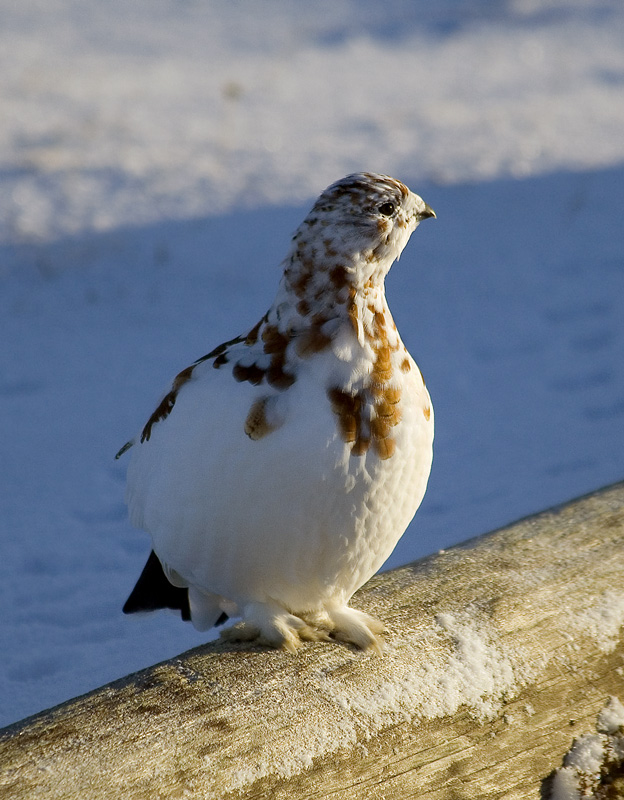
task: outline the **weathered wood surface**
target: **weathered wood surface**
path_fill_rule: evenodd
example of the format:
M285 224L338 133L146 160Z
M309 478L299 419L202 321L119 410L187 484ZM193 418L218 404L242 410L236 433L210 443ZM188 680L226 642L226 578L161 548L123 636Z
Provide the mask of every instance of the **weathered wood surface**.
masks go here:
M384 656L355 652L341 645L309 644L294 654L211 643L0 731L0 797L15 799L57 798L151 800L158 798L333 798L418 798L425 800L492 798L519 799L546 797L544 780L561 762L575 735L594 730L595 717L610 693L624 698L624 483L376 578L357 595L355 604L386 621L389 632Z

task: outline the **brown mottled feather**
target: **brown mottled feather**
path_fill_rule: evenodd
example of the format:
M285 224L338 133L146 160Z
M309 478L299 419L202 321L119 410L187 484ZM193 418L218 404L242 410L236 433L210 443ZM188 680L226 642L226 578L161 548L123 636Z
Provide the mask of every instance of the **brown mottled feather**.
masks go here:
M370 425L371 435L374 440L386 438L388 436L393 425L387 418L377 417L372 419Z
M140 439L140 442L149 441L153 425L167 417L171 412L175 404L179 390L191 378L195 365L193 365L181 371L175 378L172 385L172 389L166 394L159 405L151 415L143 429Z
M363 436L358 436L352 447L351 451L351 455L356 457L365 455L370 445L370 438Z
M311 326L298 337L296 347L296 351L299 356L303 358L307 357L324 350L331 344L331 337L321 331L320 326Z
M339 290L349 285L349 277L347 269L341 265L337 265L330 270L329 275L331 281L334 287Z
M343 441L348 442L355 442L361 436L361 415L362 399L359 394L352 395L338 388L332 388L327 392L333 412L337 415L339 428Z
M233 377L239 382L247 381L253 385L259 385L263 380L265 376L265 371L256 364L246 365L244 366L239 363L234 365L232 372Z
M245 342L246 345L251 346L257 342L260 329L262 325L266 320L266 314L250 331L247 335Z
M385 460L391 458L396 449L396 444L394 439L387 437L388 438L376 439L373 440L373 447L380 459Z
M275 426L269 424L266 414L266 408L269 398L263 397L256 400L252 405L246 419L244 429L246 434L254 441L258 440L275 430Z
M268 383L273 387L279 390L284 390L289 388L296 380L295 376L289 373L284 370L284 361L283 360L273 360L266 373Z
M263 349L266 354L284 354L289 341L289 337L279 331L277 327L273 325L266 325L262 333L262 340L264 344Z

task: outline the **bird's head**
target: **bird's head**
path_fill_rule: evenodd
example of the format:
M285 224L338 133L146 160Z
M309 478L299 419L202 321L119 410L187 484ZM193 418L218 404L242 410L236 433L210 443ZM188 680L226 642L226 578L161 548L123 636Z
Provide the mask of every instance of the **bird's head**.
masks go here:
M327 265L344 267L350 284L358 288L371 283L381 283L394 261L399 257L411 234L423 219L436 216L431 207L399 181L387 176L370 173L356 173L343 178L330 186L322 193L293 237L293 254L310 267L321 269Z

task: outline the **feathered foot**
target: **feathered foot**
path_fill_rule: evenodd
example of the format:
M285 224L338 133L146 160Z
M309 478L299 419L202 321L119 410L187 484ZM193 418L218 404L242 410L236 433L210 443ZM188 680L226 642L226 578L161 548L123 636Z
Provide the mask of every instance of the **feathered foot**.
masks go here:
M350 644L361 650L372 650L381 655L385 643L382 635L385 630L383 623L368 614L346 606L330 607L323 611L303 612L299 615L292 614L277 604L269 603L253 603L243 609L243 620L235 625L221 632L222 641L233 642L250 642L258 645L278 648L293 652L305 641L338 641Z
M322 629L317 629L307 624L303 619L288 612L277 604L267 603L253 603L245 607L243 611L243 620L235 625L222 631L220 639L230 642L251 642L263 646L269 646L295 652L303 641L329 641L330 637L327 631Z
M381 621L365 613L345 605L326 609L332 625L332 636L337 640L351 644L362 650L372 649L380 656L385 645L382 635L385 631L385 627Z

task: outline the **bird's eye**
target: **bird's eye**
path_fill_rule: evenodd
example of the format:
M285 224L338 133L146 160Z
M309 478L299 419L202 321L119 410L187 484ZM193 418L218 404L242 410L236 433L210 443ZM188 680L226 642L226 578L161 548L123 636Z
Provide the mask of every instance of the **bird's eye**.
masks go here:
M381 204L378 209L379 213L385 216L389 217L393 215L395 211L395 205L391 202L386 202Z

